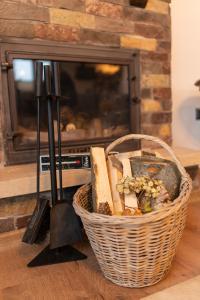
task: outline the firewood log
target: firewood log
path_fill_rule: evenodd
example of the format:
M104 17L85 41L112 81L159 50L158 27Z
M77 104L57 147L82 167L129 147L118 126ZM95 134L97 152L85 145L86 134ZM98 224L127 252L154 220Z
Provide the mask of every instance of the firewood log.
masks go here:
M124 196L125 204L125 208L130 208L135 209L133 208L138 208L137 198L135 193L130 193L132 194L125 194ZM132 177L132 172L129 158L123 157L125 158L121 158L121 160L123 167L123 177L128 177L126 176Z
M122 171L122 167L118 165L114 159L115 157L115 155L109 155L107 160L107 164L109 177L110 185L112 196L114 211L115 214L120 214L124 210L124 206L123 204L124 200L123 199L123 195L119 195L121 194L117 191L116 186L119 181L122 177L123 176Z
M97 212L99 207L99 203L102 202L108 202L109 205L112 213L113 213L113 206L112 197L109 180L107 167L106 163L106 159L105 155L104 148L96 147L92 147L91 150L91 160L92 184L92 188L93 208L94 212Z
M132 157L137 156L141 156L141 151L139 150L135 151L123 153L120 153L115 156L121 161L121 162L123 166L123 177L130 176L128 177L132 177L132 172L129 158ZM137 198L134 192L129 195L124 195L125 208L138 208Z

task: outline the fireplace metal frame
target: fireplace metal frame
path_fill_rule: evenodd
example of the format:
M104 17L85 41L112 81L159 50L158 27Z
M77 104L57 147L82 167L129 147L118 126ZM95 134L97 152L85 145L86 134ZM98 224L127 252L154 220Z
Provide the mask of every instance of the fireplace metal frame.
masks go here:
M129 75L129 89L130 111L130 133L140 133L140 52L136 50L119 49L115 48L96 47L77 45L70 45L65 43L61 43L49 41L29 40L25 39L7 38L5 39L0 39L0 56L1 62L0 83L0 95L1 115L3 138L3 146L5 161L6 164L13 164L26 163L34 161L35 153L35 148L16 149L15 144L15 140L18 134L17 129L17 115L13 71L13 59L18 58L47 59L61 61L80 61L96 63L104 63L128 65ZM65 142L63 145L64 151L73 152L84 152L88 150L91 145L105 146L111 142L113 138L100 138L84 141L70 141L70 146ZM45 147L43 151L45 154Z

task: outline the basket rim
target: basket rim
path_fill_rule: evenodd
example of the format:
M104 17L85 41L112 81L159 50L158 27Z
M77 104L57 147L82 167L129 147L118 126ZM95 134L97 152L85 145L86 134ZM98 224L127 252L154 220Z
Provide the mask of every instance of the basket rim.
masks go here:
M163 208L141 216L115 216L117 215L109 216L105 215L87 211L86 209L80 206L79 202L79 198L83 192L89 191L91 184L84 185L78 189L74 196L73 206L76 212L80 217L88 220L93 223L100 224L104 223L112 225L128 224L138 224L138 225L154 221L158 221L172 214L177 212L182 205L187 202L192 189L192 180L188 174L182 178L179 196L172 202Z

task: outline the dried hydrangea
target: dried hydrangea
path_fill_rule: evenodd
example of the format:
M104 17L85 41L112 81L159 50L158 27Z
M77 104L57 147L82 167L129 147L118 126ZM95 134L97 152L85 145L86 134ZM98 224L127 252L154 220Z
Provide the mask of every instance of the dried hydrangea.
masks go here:
M121 194L125 194L136 193L138 197L138 204L142 211L145 213L158 209L162 206L162 204L169 200L169 195L166 190L162 181L157 179L153 179L147 176L142 176L138 177L125 177L120 180L117 185L117 191Z
M141 191L145 191L145 196L153 198L157 198L157 197L160 193L161 190L163 186L163 182L161 180L153 179L150 178L146 176L137 177L133 177L133 178L127 176L127 177L122 178L118 183L117 185L117 189L119 193L129 194L133 192L137 193L137 194L141 192Z
M118 183L116 187L117 187L117 191L121 194L130 194L132 192L130 188L130 184L132 180L132 178L127 176L128 177L123 177Z

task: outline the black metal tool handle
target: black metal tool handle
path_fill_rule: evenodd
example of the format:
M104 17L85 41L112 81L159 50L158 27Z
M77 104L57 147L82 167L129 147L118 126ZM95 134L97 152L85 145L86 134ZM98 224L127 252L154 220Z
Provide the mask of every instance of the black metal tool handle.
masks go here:
M43 67L43 63L38 61L36 62L35 77L35 96L37 103L37 142L36 157L37 163L36 190L36 194L37 202L38 204L40 200L39 196L40 198L40 99L42 96L42 83Z
M57 97L61 97L61 93L60 78L60 66L58 62L53 62L53 73L54 89L54 95Z
M57 187L56 168L55 149L54 130L53 118L52 105L51 85L51 70L50 66L45 65L47 66L44 66L45 84L47 100L48 116L48 142L49 146L50 164L50 168L51 186L52 202L52 206L55 206L57 202Z
M59 174L60 192L60 199L62 202L63 198L63 194L62 177L62 156L61 141L61 137L60 118L60 98L61 94L60 81L60 72L59 63L57 62L53 62L53 73L54 91L56 99L57 111L57 119L58 137L58 156L59 170Z
M52 95L52 91L51 78L51 67L49 65L45 65L44 68L44 73L45 85L45 89L46 95L47 97Z
M43 63L38 61L36 61L36 73L35 88L36 93L35 96L38 97L42 97L43 91L42 87L43 85L42 79L43 75Z

